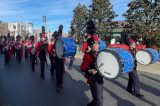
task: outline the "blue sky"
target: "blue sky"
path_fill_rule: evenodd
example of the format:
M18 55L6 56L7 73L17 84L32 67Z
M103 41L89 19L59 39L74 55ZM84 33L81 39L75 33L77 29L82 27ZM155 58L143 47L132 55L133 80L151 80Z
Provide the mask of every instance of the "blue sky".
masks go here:
M84 4L87 6L89 6L91 4L91 0L0 0L0 20L7 22L29 22L33 23L34 27L39 27L39 29L42 25L42 16L46 15L47 17L47 29L52 31L57 30L59 25L62 24L63 24L64 28L64 32L68 32L70 25L70 21L72 20L73 14L73 10L78 4L79 3ZM124 20L124 16L123 18L122 15L127 9L127 4L132 0L110 0L110 1L113 6L114 11L118 14L118 18L117 16L114 20Z

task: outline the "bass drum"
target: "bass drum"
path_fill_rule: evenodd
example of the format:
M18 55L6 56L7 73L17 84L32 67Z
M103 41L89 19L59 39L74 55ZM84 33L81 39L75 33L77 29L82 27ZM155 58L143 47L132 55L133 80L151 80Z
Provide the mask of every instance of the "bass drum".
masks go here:
M67 37L63 37L61 38L57 38L55 42L55 52L58 58L61 59L64 57L70 57L75 55L77 50L77 46L73 38Z
M122 74L125 74L130 72L133 71L134 66L135 66L134 62L134 58L132 56L127 50L120 48L109 48L111 49L106 49L100 52L99 53L97 57L96 63L97 69L100 74L106 78L111 79L117 78L118 77Z
M138 51L137 51L136 55L136 59L139 63L143 65L147 65L152 64L158 61L159 59L159 55L157 51L154 49L148 48L146 49L142 49Z
M99 50L101 51L105 49L106 49L107 46L106 45L104 41L103 40L99 40Z

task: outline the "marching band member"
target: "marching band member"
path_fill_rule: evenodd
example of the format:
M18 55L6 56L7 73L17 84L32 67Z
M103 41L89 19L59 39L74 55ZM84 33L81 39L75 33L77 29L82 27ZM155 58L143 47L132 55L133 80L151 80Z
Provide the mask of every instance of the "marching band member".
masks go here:
M23 44L24 46L24 52L25 60L28 60L29 53L28 52L27 43L29 42L28 39L26 39Z
M141 95L140 92L140 83L139 78L137 72L137 62L135 58L136 50L136 44L134 40L132 39L128 40L130 41L130 52L134 58L135 62L134 61L135 64L134 71L132 71L128 73L129 77L128 85L126 90L130 93L137 97L143 97L142 93Z
M4 64L7 65L8 65L11 59L12 52L11 45L12 44L10 40L10 36L8 33L7 38L5 35L3 45L4 61Z
M50 70L51 74L51 76L53 76L55 71L55 47L54 49L55 37L53 36L52 35L51 42L48 47L48 52L51 66Z
M0 36L0 55L4 54L3 53L3 47L2 36Z
M23 55L23 49L22 42L19 40L21 39L20 35L17 35L16 40L17 38L16 51L16 58L19 64L20 62L21 64L21 60Z
M69 70L72 70L73 62L75 59L75 55L70 57L70 61L68 67Z
M14 38L12 38L12 56L15 57L16 55L16 50L15 46L16 42L15 43Z
M11 60L12 55L13 53L12 48L12 44L11 40L8 44L9 46L8 50L9 54L9 58L8 56L9 60L10 62Z
M18 41L16 40L14 44L15 50L15 57L17 61L18 55L17 57L17 53Z
M38 44L38 56L40 60L41 74L40 75L42 79L46 78L44 77L45 63L47 63L46 54L47 49L48 47L48 43L45 41L47 40L45 36L45 34L41 34L41 40Z
M74 55L70 57L70 61L68 66L68 70L72 70L73 63L75 59L75 55L77 54ZM75 31L73 27L71 27L71 31L70 33L71 35L69 36L73 38L74 34ZM76 44L78 43L74 40L74 41ZM77 48L76 47L76 49L77 49Z
M65 71L64 64L64 58L61 59L56 56L55 61L56 59L55 65L56 79L57 84L56 89L57 92L60 93L63 87L62 88L63 80L63 76ZM63 25L60 25L59 28L57 36L57 38L61 38L62 36Z
M36 44L34 42L34 36L32 36L34 35L30 36L30 41L27 48L28 48L28 52L30 55L30 59L32 67L32 71L35 71L35 64L37 56L37 51Z
M4 56L4 64L7 65L9 64L10 58L9 59L10 55L9 57L10 53L9 54L10 45L9 44L5 46L3 50Z
M87 42L91 49L90 51L85 53L83 59L83 61L80 67L81 71L84 72L85 72L85 76L88 80L86 81L89 83L93 99L87 106L103 106L103 78L97 71L95 64L96 59L99 49L99 41L97 36L92 36L94 37L90 37L87 41Z
M17 57L18 63L21 63L21 61L23 53L22 54L23 50L22 47L21 42L19 42L17 48L16 47L17 53Z
M87 46L91 49L87 49L89 50L85 52L82 63L80 67L81 71L84 72L85 72L85 76L87 79L88 84L89 84L92 96L92 98L93 98L91 102L86 105L89 106L103 106L103 78L97 71L95 64L96 59L98 54L99 48L99 38L95 35L95 31L96 31L94 22L91 20L90 19L87 23L87 25L86 29L88 38L87 41Z
M8 61L9 54L8 50L7 37L5 36L3 36L4 40L3 39L2 45L4 57L4 64L7 65L9 64L9 59Z
M31 52L33 47L33 43L34 43L32 39L31 40L31 36L29 41L28 39L28 42L25 44L26 48L25 46L26 50L24 51L28 52L25 54L28 54L30 59L30 63L32 63L32 59Z

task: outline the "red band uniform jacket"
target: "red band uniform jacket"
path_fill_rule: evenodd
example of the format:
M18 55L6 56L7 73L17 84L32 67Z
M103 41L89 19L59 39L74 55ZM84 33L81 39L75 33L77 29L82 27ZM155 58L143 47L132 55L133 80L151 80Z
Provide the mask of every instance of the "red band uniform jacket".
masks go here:
M97 74L93 75L88 72L88 71L92 69L96 69L95 63L96 57L96 53L95 53L92 51L88 52L87 51L84 55L82 64L81 64L80 68L82 72L85 72L85 76L87 79L87 83L91 84L89 83L91 82L93 78L97 80L99 84L103 84L103 78L97 71Z

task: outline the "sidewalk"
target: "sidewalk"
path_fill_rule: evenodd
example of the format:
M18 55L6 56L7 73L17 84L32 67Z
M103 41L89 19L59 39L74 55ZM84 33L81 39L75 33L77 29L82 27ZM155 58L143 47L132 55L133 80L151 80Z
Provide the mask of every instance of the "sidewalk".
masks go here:
M75 58L82 59L83 59L83 53L82 52L78 52L77 54L76 52Z
M148 65L144 65L138 64L137 70L138 69L140 71L146 72L154 74L160 75L160 62L156 62L158 63ZM83 53L79 52L80 53L77 53L75 57L78 59L83 59Z
M141 71L150 73L160 75L160 62L156 62L158 63L148 65L144 65L138 64L138 70Z

